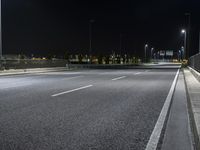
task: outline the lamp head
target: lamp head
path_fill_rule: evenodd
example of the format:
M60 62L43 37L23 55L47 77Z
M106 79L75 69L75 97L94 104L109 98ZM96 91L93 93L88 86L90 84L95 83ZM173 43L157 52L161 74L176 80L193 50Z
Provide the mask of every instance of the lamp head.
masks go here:
M186 31L185 29L181 29L183 30L180 32L184 34Z

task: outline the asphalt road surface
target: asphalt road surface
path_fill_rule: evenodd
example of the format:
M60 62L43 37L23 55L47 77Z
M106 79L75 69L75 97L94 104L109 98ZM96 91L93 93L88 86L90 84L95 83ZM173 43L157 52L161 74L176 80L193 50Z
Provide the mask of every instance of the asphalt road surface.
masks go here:
M102 70L92 70L72 71L58 72L38 73L26 75L4 76L0 76L0 149L3 150L141 150L145 149L167 96L177 71L174 65L172 69L152 69Z

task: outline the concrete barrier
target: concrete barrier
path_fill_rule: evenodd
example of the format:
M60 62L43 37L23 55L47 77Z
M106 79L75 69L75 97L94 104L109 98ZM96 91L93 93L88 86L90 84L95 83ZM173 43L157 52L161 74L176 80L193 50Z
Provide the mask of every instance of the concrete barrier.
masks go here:
M53 68L36 68L32 69L34 68L30 69L13 69L0 71L0 76L7 75L18 75L23 74L38 73L49 72L62 71L66 71L70 69L67 67L55 67Z
M193 75L194 75L196 79L200 82L200 73L194 69L188 66L188 68Z
M140 65L132 64L70 64L67 66L71 69L127 69L131 68L130 69L134 67L138 66Z
M58 67L65 67L68 62L67 60L62 59L48 60L44 59L43 61L43 59L39 60L27 59L4 59L0 60L0 70L16 69L20 69L35 68L41 68Z
M70 69L152 69L150 68L157 69L170 69L174 68L176 69L180 68L180 64L176 63L178 64L173 63L157 64L150 63L146 64L70 64L68 65Z

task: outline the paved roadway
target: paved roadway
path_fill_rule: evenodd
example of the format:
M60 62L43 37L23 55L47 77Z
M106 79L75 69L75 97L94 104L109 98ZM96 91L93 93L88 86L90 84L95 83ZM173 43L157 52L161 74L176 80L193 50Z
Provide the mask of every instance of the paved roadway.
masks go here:
M141 150L145 149L146 145L153 130L174 78L177 71L174 67L171 69L131 69L124 70L92 70L72 71L60 72L38 73L26 75L4 76L0 76L0 149L5 150L95 150Z

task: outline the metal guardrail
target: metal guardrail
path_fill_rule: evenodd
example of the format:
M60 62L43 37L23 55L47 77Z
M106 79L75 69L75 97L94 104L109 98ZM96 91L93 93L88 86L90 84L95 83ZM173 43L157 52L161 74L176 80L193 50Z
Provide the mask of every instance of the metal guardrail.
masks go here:
M35 68L39 68L56 67L67 67L65 66L69 63L67 62L69 61L60 59L52 60L40 60L24 59L4 59L0 60L0 68L1 70L8 69L20 69Z
M200 53L197 54L189 58L189 66L199 72L200 72Z

